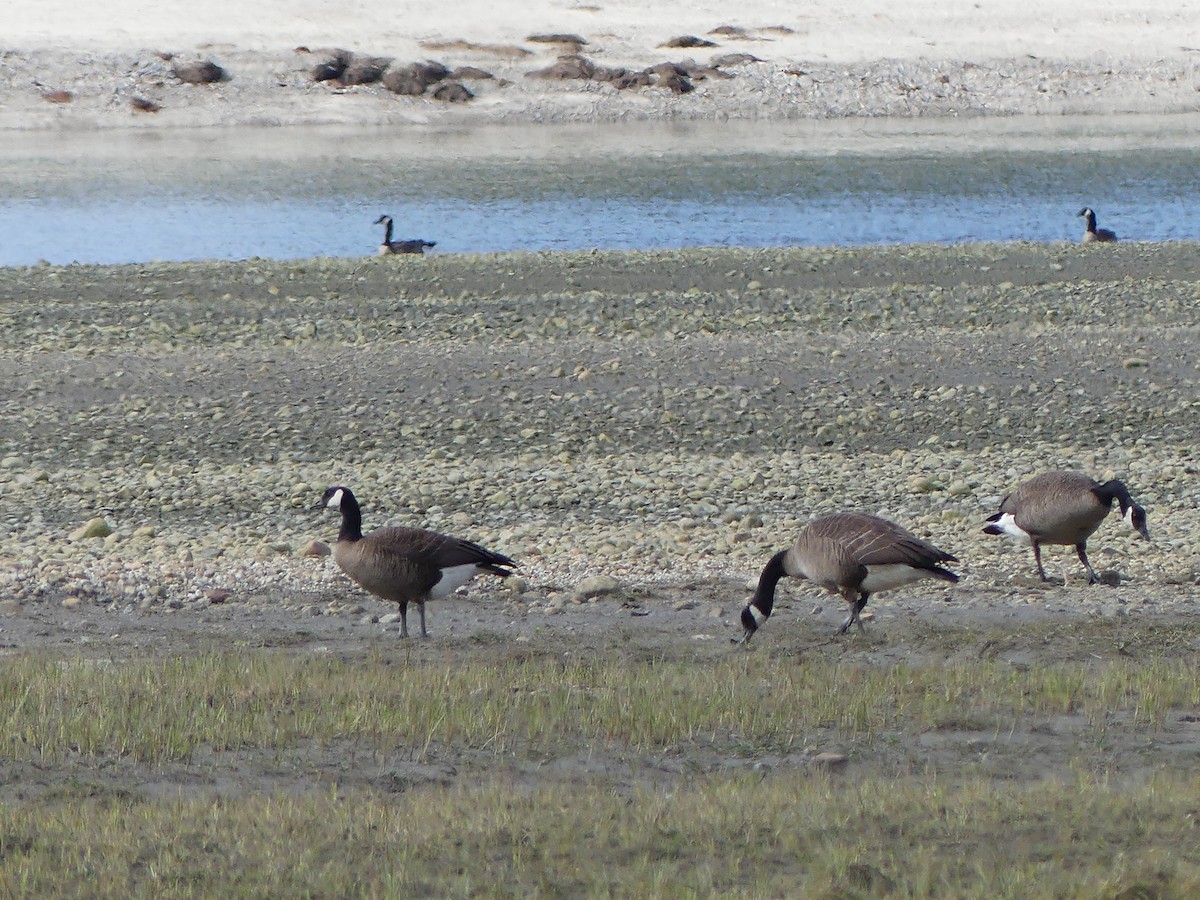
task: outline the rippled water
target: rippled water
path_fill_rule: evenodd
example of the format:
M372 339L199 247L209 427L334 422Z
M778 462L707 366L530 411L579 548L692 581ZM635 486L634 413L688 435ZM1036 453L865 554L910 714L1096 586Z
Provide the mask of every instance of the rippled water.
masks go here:
M1200 118L1163 118L936 121L874 121L468 129L459 131L279 129L163 133L9 134L0 145L0 265L262 257L354 256L373 253L383 231L371 223L384 211L396 217L399 236L437 240L437 252L726 245L762 246L1076 239L1081 231L1078 208L1089 204L1123 239L1200 239Z

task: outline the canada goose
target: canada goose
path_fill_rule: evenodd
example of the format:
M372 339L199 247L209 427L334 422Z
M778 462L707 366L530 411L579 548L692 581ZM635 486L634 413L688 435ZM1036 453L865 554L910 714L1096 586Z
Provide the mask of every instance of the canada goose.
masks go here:
M379 255L398 254L423 254L426 247L433 248L437 243L418 239L396 241L392 241L393 227L393 221L391 216L385 214L380 216L374 224L385 224L385 234L384 239L379 248Z
M842 512L818 518L805 527L792 547L774 555L763 569L754 596L740 615L745 634L734 642L746 642L771 614L777 584L784 575L809 580L834 593L839 593L851 607L850 615L836 632L843 633L855 622L863 630L860 614L872 593L893 589L923 578L933 577L955 584L959 576L937 564L957 561L955 557L937 548L890 521L869 514Z
M403 527L383 527L363 536L361 529L361 510L349 487L335 486L327 489L316 509L340 509L342 516L341 528L332 548L332 556L342 571L363 588L382 599L398 603L401 617L401 637L408 637L407 608L410 601L418 604L422 637L428 637L425 622L425 604L428 600L443 598L481 572L506 577L517 563L471 542L426 530Z
M986 534L1011 536L1031 544L1040 580L1049 581L1042 566L1040 550L1042 544L1074 545L1080 560L1087 571L1089 585L1100 580L1087 559L1086 541L1109 513L1114 499L1118 501L1125 521L1145 539L1149 539L1146 514L1142 507L1132 500L1124 483L1114 479L1101 484L1086 475L1071 471L1053 471L1038 475L1022 484L1001 501L1000 511L988 518L989 524L983 529Z
M1117 242L1116 233L1108 229L1096 229L1096 216L1092 208L1086 207L1079 211L1078 216L1085 218L1086 222L1086 229L1082 238L1082 242Z

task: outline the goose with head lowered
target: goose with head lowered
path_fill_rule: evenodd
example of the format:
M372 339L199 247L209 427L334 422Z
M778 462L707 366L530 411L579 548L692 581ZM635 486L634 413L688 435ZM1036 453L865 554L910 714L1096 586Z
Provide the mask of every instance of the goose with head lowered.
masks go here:
M872 594L900 587L928 577L956 584L960 577L938 564L957 561L955 557L939 549L890 521L873 515L854 512L841 512L818 518L804 527L793 546L773 555L762 571L754 596L740 615L744 633L735 643L746 642L772 613L777 584L785 576L807 580L843 597L850 608L850 615L836 632L845 633L853 623L865 631L860 615Z
M983 533L1009 536L1031 545L1039 578L1049 582L1041 561L1041 545L1046 544L1073 545L1087 573L1089 584L1099 583L1100 579L1089 562L1086 551L1087 540L1098 528L1110 511L1114 500L1118 502L1124 520L1145 539L1149 539L1145 509L1132 500L1124 483L1114 478L1102 484L1082 473L1071 471L1053 471L1040 474L1022 484L1002 500L999 511L990 517Z
M422 637L426 637L425 602L445 597L477 575L486 573L506 578L516 566L515 561L472 542L427 530L396 526L379 528L364 536L361 528L362 518L358 502L349 487L335 486L327 489L316 509L340 509L342 520L338 537L332 546L332 557L344 573L370 593L399 605L402 637L408 637L407 610L409 603L417 603Z
M418 239L400 240L392 240L393 230L393 220L391 216L384 214L379 217L374 224L385 224L385 233L383 241L379 247L379 255L400 254L423 254L425 249L436 246L436 242Z

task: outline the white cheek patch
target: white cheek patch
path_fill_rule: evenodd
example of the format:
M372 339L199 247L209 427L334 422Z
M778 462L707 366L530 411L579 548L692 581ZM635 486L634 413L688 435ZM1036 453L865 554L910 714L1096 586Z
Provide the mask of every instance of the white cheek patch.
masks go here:
M904 564L867 565L867 575L861 584L861 590L871 593L893 589L910 583L928 575L926 571Z
M329 499L326 504L326 507L330 509L340 509L341 503L345 492L339 488Z
M466 583L481 571L474 563L446 568L441 570L441 578L431 591L431 598L439 599L447 596Z
M1027 544L1032 544L1032 539L1030 535L1016 524L1014 516L1009 513L1004 513L994 524L1005 534Z
M753 605L747 606L756 625L757 626L761 626L763 622L765 622L768 617L757 607Z
M1131 504L1126 510L1123 517L1124 520L1129 527L1136 529L1133 519L1134 509Z

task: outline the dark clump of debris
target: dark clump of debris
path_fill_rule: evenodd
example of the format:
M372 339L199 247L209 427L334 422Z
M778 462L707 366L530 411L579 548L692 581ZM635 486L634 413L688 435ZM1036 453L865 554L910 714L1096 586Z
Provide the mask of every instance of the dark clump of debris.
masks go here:
M551 80L583 80L609 83L620 89L648 86L660 87L679 94L692 92L695 81L709 79L726 79L734 77L714 65L702 65L690 60L677 63L666 62L638 70L600 66L580 54L568 54L560 57L548 67L527 73L527 77Z
M172 69L172 74L183 83L202 85L211 84L228 80L228 75L222 67L211 61L205 60L195 62L175 64Z

